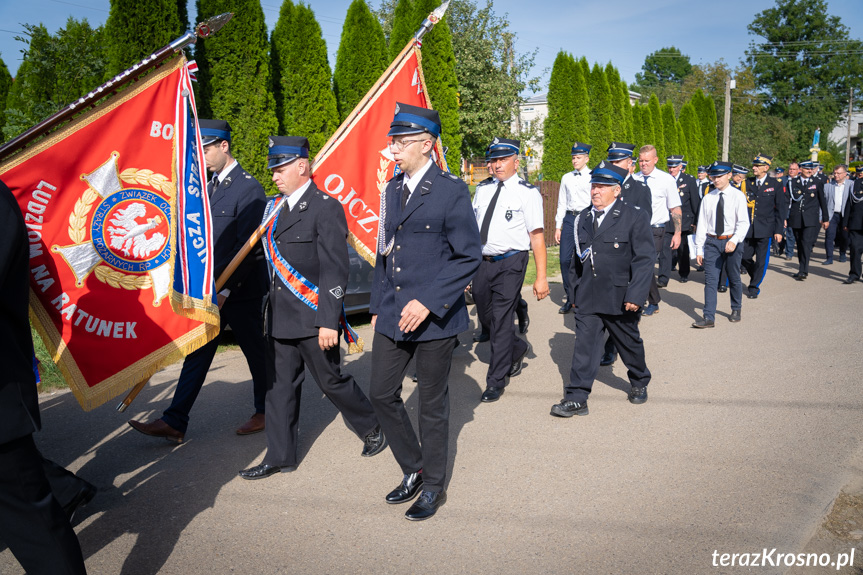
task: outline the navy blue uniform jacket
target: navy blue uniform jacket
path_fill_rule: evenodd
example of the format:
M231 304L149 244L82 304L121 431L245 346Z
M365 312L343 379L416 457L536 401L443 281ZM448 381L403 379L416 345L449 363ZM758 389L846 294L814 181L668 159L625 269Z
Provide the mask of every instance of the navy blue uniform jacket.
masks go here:
M369 313L377 315L375 330L396 341L427 341L449 337L466 330L470 324L464 298L464 290L478 269L481 258L480 238L467 184L432 163L413 193L403 213L400 205L404 174L399 174L387 183L386 204L385 238L395 238L392 251L387 257L377 254ZM414 298L430 310L430 316L414 331L405 335L398 327L402 310Z
M789 181L790 190L789 199L791 203L787 219L790 228L799 228L817 226L824 221L829 221L829 217L821 220L821 215L827 216L827 207L823 184L820 179L813 178L804 186L800 177ZM802 201L793 201L795 197L799 198L802 192Z
M594 238L593 229L593 218L590 207L581 212L577 228L579 246L582 252L591 246L593 254L593 267L589 257L575 265L579 280L575 304L580 314L623 315L625 302L641 305L647 299L656 256L648 214L620 201L615 201L610 207Z
M621 192L619 199L630 205L638 207L646 212L649 218L652 217L652 201L650 188L643 182L628 176L622 185Z
M767 176L762 186L758 187L756 178L748 178L746 187L748 204L754 201L754 222L753 218L753 207L747 207L747 211L750 221L750 225L746 238L768 238L776 234L784 234L783 202L787 201L782 185L777 179Z
M852 191L846 204L841 223L841 228L846 228L850 231L863 231L863 200L859 201L854 201L863 198L863 179L859 178L853 184Z
M260 183L237 164L219 185L210 198L213 230L214 277L217 279L261 223L266 203L265 194ZM259 300L267 291L267 271L261 248L257 246L243 261L227 281L224 287L231 290L230 300L250 299L254 298Z
M286 287L282 280L270 271L269 307L266 319L268 336L283 339L299 339L318 335L320 327L338 330L344 295L347 285L349 262L347 246L347 225L344 211L339 202L319 190L312 181L292 211L288 211L287 203L283 204L274 234L275 247L296 271L319 289L317 311L311 308Z
M678 179L677 185L681 201L682 220L681 225L681 232L686 233L692 231L692 226L697 225L697 217L700 210L701 196L696 178L689 174L682 173Z

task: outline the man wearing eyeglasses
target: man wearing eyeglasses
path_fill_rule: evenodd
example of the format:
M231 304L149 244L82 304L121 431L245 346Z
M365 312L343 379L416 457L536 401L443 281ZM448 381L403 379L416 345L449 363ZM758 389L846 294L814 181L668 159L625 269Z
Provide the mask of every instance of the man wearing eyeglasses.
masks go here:
M422 491L418 499L406 512L405 518L415 521L431 518L446 500L449 416L448 377L458 334L468 329L470 323L463 293L476 272L480 259L479 232L471 210L469 189L462 180L440 169L431 157L442 128L437 111L398 103L389 132L389 148L400 171L387 185L381 197L380 222L375 272L369 308L374 333L370 390L370 399L403 475L402 482L384 498L389 504L410 502ZM416 357L417 392L419 397L419 439L400 396L407 365Z
M481 323L490 326L491 352L485 390L480 400L487 403L497 401L503 393L509 379L520 374L523 360L530 350L530 344L517 336L511 319L519 301L530 250L534 252L537 274L533 292L539 301L549 294L546 276L546 254L543 230L543 202L538 190L517 176L520 141L496 137L488 148L489 163L494 177L477 186L473 204L480 235L483 259L473 283L473 293Z

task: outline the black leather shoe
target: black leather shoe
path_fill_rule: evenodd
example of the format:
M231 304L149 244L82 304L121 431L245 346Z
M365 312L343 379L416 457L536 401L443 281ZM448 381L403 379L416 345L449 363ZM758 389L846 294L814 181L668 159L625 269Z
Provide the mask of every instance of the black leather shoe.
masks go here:
M718 293L723 293L727 292L727 286L721 286L717 288Z
M486 342L490 340L490 334L484 330L479 333L473 336L473 341L479 343Z
M504 388L502 387L488 386L481 396L481 401L487 403L493 402L497 401L504 392Z
M419 492L423 484L423 480L421 471L414 473L404 475L402 483L386 496L386 502L392 504L397 504L406 502L412 500Z
M613 353L605 353L601 359L600 366L609 366L613 365L617 358L617 354Z
M688 280L688 276L681 276L678 281L680 282L678 283L686 283L690 280Z
M660 288L666 288L668 284L668 282L666 281L661 281L657 280L657 287Z
M843 284L849 285L854 283L858 279L853 276L849 276L846 280L843 281Z
M385 449L387 445L387 440L379 425L371 432L364 437L364 446L361 455L364 457L371 457L379 453Z
M553 405L551 409L551 415L561 417L568 418L575 415L584 416L588 415L589 411L586 401L582 403L571 401L562 400L561 403Z
M70 524L73 522L74 515L79 508L85 506L94 498L97 493L97 488L93 485L87 482L82 479L83 484L79 490L71 500L63 506L63 510L69 520Z
M527 331L530 323L530 321L526 306L522 311L517 307L516 311L519 333L524 335Z
M741 320L741 310L732 310L729 320L731 322L740 322Z
M239 476L248 480L255 480L265 478L277 473L294 471L295 467L291 466L285 466L285 467L274 465L266 464L262 464L240 471Z
M514 359L508 374L511 378L517 376L521 373L523 365L523 361L528 353L532 350L532 346L528 342L525 350L518 358Z
M803 281L807 278L808 274L799 272L792 275L792 277L798 281Z
M445 503L447 498L445 491L435 492L427 491L423 491L418 499L408 510L405 515L405 518L412 521L419 521L427 519L435 515L437 509Z
M559 308L559 314L565 314L570 313L573 307L571 303L567 301Z
M629 402L635 404L642 404L646 402L648 398L647 394L646 387L641 387L633 386L629 392L628 397Z
M750 299L757 299L760 292L761 291L757 288L750 288L746 294L746 297Z
M714 320L709 320L703 319L695 322L692 325L693 328L703 329L706 328L711 328L715 327Z

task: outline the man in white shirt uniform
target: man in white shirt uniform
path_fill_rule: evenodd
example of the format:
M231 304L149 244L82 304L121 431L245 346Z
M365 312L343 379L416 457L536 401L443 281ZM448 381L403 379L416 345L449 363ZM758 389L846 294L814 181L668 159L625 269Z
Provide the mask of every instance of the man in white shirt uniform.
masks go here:
M739 322L741 318L742 296L742 286L740 271L743 250L742 244L749 227L749 218L747 214L747 199L739 190L730 186L732 167L731 162L716 162L709 167L709 176L714 188L702 199L695 238L696 256L697 263L705 267L705 302L702 319L691 324L696 328L713 328L717 301L717 292L720 270L725 264L730 285L731 313L730 322Z
M482 260L473 282L473 293L481 324L489 326L491 351L486 383L487 387L481 398L483 402L496 402L503 393L510 377L518 376L522 369L522 361L530 350L530 345L516 335L512 319L520 294L529 258L529 249L534 253L537 275L532 290L539 301L549 294L546 276L546 254L543 227L543 204L538 189L517 177L519 141L496 137L488 149L489 162L494 178L477 185L473 205L482 245Z
M651 189L652 205L651 225L657 256L660 260L659 280L654 279L651 284L648 300L649 304L642 314L649 316L658 312L658 305L661 300L658 288L667 285L671 264L671 251L678 248L681 240L682 209L675 179L668 173L656 168L658 158L655 147L651 145L644 145L639 152L639 166L641 171L632 176L637 180L641 180ZM673 233L665 229L669 221L673 222L674 229ZM667 259L662 259L661 254L667 252ZM664 271L663 264L667 267Z
M590 176L587 164L592 146L581 142L575 142L571 149L573 170L562 177L555 220L555 243L560 244L559 257L564 289L566 298L558 313L565 314L572 311L576 286L572 284L569 272L575 246L574 242L573 225L576 214L590 205Z

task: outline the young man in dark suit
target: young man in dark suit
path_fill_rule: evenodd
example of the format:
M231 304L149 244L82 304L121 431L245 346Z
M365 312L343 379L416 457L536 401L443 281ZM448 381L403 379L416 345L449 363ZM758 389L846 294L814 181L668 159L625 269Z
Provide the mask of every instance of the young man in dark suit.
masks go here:
M422 490L419 498L404 515L410 521L430 518L446 500L449 416L448 377L458 334L468 329L469 321L463 292L476 272L481 257L479 233L471 207L468 187L462 180L441 170L430 158L441 128L437 111L398 103L389 132L389 148L401 171L387 185L382 195L377 256L370 305L374 335L370 391L371 400L403 476L401 483L385 497L387 503L396 504L411 501ZM408 363L416 356L416 366L420 432L418 439L401 397L402 383Z
M203 119L199 121L207 168L214 174L207 186L212 217L214 277L218 278L260 224L266 200L262 186L238 164L231 154L231 129L227 121ZM230 278L218 296L222 330L229 324L247 361L253 381L254 415L235 432L241 436L263 431L265 426L266 369L265 342L261 328L261 301L267 290L266 264L259 248L247 256ZM190 411L202 387L221 338L217 337L186 357L171 404L160 419L150 423L131 420L128 424L142 433L182 443L188 424Z
M3 368L0 374L0 540L6 544L27 573L75 575L86 573L80 545L70 523L71 515L78 506L92 499L96 491L93 486L59 466L43 458L33 440L33 433L41 428L32 338L28 318L29 296L28 266L29 258L27 234L20 208L8 187L0 180L0 356Z
M308 139L301 137L271 136L269 140L268 167L273 171L273 180L284 197L281 204L271 201L267 210L279 209L262 239L271 279L264 321L268 338L267 450L263 463L238 472L245 480L261 479L283 471L293 471L298 464L297 443L300 402L305 370L307 366L321 390L340 412L345 420L364 442L361 456L370 457L381 452L387 444L370 403L352 376L341 372L339 333L348 276L347 225L344 211L338 201L318 189L311 177Z
M588 414L587 400L599 368L603 347L602 331L607 331L628 370L631 386L628 398L633 405L647 402L647 387L651 376L646 364L643 344L638 327L641 306L648 296L655 258L655 249L649 215L617 199L628 171L604 161L591 172L591 207L580 212L575 223L577 269L579 288L576 294L576 338L569 381L564 386L564 399L551 408L551 414L560 417Z

